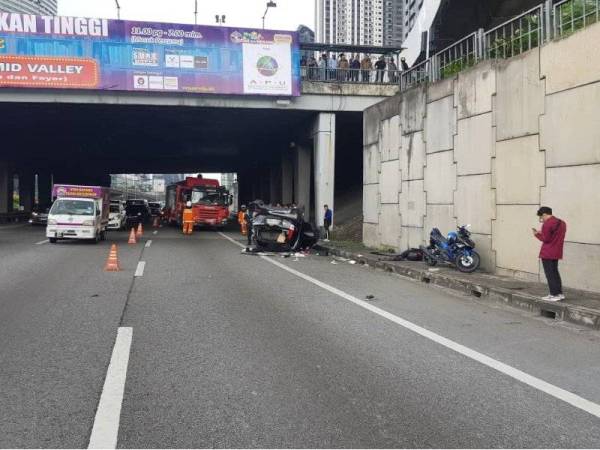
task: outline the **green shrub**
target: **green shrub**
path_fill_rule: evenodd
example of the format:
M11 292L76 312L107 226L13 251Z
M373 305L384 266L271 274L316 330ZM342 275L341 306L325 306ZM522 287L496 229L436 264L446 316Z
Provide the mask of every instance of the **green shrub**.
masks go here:
M597 21L598 12L597 10L598 6L596 0L573 0L561 5L559 8L558 14L560 19L559 34L562 35L568 35L584 27L594 23Z

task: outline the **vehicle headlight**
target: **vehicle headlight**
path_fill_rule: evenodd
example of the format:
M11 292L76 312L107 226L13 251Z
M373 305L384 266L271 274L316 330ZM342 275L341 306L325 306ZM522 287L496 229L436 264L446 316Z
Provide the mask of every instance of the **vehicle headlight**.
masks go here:
M48 219L48 225L57 225L57 220L53 219Z
M38 215L38 213L34 212L32 212L32 216L37 217Z
M82 225L85 226L92 226L94 225L94 221L92 220L87 220L83 221Z

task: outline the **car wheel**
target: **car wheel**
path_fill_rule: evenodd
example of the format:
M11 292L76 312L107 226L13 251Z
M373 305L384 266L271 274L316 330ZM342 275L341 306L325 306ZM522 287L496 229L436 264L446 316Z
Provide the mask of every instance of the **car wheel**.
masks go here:
M55 238L51 237L50 239L49 237L49 242L52 244L56 244L57 242L57 238Z

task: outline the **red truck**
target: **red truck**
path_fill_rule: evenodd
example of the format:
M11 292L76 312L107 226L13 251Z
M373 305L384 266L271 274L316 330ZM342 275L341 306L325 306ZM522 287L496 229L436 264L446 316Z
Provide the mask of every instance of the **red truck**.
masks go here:
M230 216L229 208L232 203L232 197L224 187L221 187L218 180L207 179L200 176L196 177L188 177L184 180L166 187L166 195L165 218L171 224L182 225L182 214L188 200L192 202L194 222L196 226L213 226L218 228L222 228L228 223Z

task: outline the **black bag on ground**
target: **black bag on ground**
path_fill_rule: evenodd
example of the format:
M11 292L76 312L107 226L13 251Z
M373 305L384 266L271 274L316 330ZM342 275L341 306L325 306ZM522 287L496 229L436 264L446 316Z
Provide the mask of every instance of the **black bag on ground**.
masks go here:
M423 251L419 249L415 248L412 248L405 251L398 256L398 260L415 261L422 261L423 259Z

